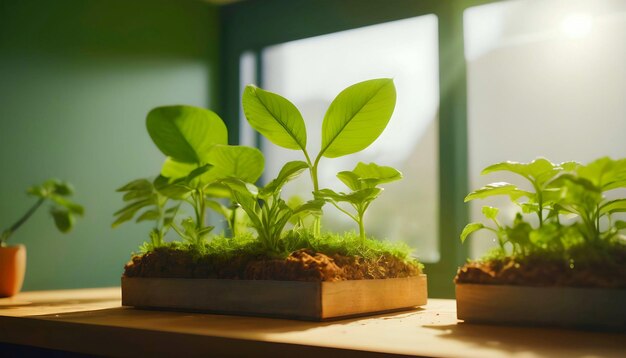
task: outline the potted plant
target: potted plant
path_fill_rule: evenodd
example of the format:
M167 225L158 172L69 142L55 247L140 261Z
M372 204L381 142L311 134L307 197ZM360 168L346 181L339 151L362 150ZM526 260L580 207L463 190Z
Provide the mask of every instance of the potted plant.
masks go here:
M473 322L539 324L626 329L626 238L623 234L626 222L618 219L626 210L626 200L623 196L623 190L626 186L626 159L613 160L605 156L585 165L574 162L555 164L542 158L526 163L505 162L492 165L483 170L483 174L505 171L526 179L528 191L511 183L499 182L490 184L469 194L465 201L483 199L498 195L505 195L521 210L506 224L498 219L499 209L484 205L482 212L491 225L479 222L467 224L461 235L462 242L476 230L489 230L495 236L498 246L481 260L469 262L459 270L455 279L458 318Z
M47 200L54 204L49 211L54 220L56 226L59 231L65 233L70 231L74 225L75 215L83 215L84 210L83 207L73 202L68 198L73 194L73 190L70 184L53 179L49 179L40 185L31 187L27 190L27 194L38 199L29 210L13 224L0 234L0 297L10 297L18 293L21 289L23 283L26 267L26 249L24 245L13 245L9 246L7 243L12 236Z
M395 107L395 87L391 79L375 79L350 86L339 94L329 107L323 122L321 151L313 157L307 150L307 134L304 120L295 105L278 95L250 85L245 89L242 102L245 114L251 126L278 146L303 152L303 160L286 162L276 178L261 186L255 185L264 170L264 157L258 149L227 144L227 130L222 120L209 110L186 106L168 106L154 109L147 115L147 129L156 146L167 156L159 175L155 180L138 179L120 188L128 205L117 212L114 227L135 217L137 221L152 220L154 224L149 240L125 267L122 283L122 304L130 306L199 310L223 313L262 315L315 320L416 307L426 303L426 279L420 263L409 255L406 245L377 241L367 237L364 223L366 210L382 192L380 185L401 179L401 173L391 167L360 163L352 171L342 171L336 175L351 191L339 192L322 186L317 174L323 158L333 158L358 152L371 144L384 130ZM360 232L340 234L322 231L320 220L325 204L334 205L357 223ZM307 170L311 178L313 191L308 201L297 198L282 198L282 187ZM226 234L211 234L215 227L206 222L207 209L218 214L226 225ZM181 240L166 241L165 237L172 230Z

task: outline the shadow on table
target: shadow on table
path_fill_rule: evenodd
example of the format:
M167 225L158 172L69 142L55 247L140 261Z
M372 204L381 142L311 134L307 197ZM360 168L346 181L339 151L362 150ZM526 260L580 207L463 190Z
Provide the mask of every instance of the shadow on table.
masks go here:
M528 326L524 327L482 324L473 324L461 322L453 325L427 325L422 327L441 331L440 338L461 341L466 344L470 344L480 348L489 348L513 353L534 352L539 356L548 355L565 355L569 357L586 357L619 356L626 351L626 335L620 333L592 332L562 328L532 327Z

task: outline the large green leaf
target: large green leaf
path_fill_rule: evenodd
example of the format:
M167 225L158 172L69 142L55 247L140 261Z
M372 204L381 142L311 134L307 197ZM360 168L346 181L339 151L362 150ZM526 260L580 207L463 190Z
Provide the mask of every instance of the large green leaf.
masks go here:
M263 188L261 192L262 196L266 196L274 194L280 190L284 184L300 175L303 171L309 168L309 166L306 162L300 161L292 161L286 163L280 171L276 179L274 179Z
M149 112L146 122L148 132L156 146L166 155L179 162L190 163L207 163L206 158L212 146L216 144L227 144L227 129L222 120L213 112L205 109L189 106L170 106L158 107Z
M345 89L333 100L324 117L322 128L322 142L320 156L333 158L357 152L363 150L376 140L386 127L394 110L396 101L396 90L392 79L376 79L358 83Z
M164 177L172 179L176 179L185 177L189 175L192 171L199 167L199 164L195 163L185 163L177 161L170 157L167 157L164 162L162 166L160 174Z
M203 175L201 180L205 183L209 183L221 179L231 177L237 178L243 181L254 183L259 179L264 169L264 158L262 152L256 148L241 146L215 145L211 150L207 158L208 163L212 164L213 168L210 171Z
M242 98L243 109L246 117L251 126L258 131L273 143L282 147L289 149L298 149L305 150L307 142L306 128L302 116L296 107L289 101L283 97L274 93L266 91L252 85L248 85L245 89Z
M519 189L514 185L509 183L503 182L497 182L485 186L477 190L472 192L465 197L464 201L467 202L471 200L479 199L483 199L489 197L499 195L506 195L510 196L512 200L516 200L523 196L527 196L529 197L533 195L525 191Z

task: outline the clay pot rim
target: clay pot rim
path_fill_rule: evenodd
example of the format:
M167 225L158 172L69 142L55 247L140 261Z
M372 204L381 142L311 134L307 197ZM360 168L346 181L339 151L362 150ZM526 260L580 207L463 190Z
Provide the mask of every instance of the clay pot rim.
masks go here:
M23 244L13 244L11 245L0 245L0 250L17 250L26 249L26 246Z

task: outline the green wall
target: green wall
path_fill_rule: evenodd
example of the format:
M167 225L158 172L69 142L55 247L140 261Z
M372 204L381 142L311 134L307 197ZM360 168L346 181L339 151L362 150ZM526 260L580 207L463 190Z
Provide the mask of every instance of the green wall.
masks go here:
M68 236L56 231L45 207L41 210L13 236L12 243L24 243L28 249L28 266L24 290L117 285L125 262L147 235L148 225L126 224L114 230L110 228L112 213L122 206L121 197L113 190L133 178L155 175L163 158L145 132L144 122L147 111L157 105L180 103L211 107L209 99L215 95L217 69L219 28L217 8L199 1L169 0L0 0L0 228L5 228L20 216L34 201L23 193L27 187L53 176L75 184L77 201L86 207L86 215Z

